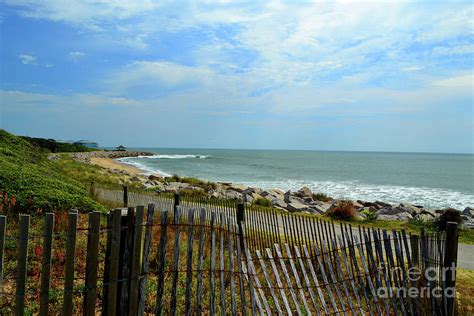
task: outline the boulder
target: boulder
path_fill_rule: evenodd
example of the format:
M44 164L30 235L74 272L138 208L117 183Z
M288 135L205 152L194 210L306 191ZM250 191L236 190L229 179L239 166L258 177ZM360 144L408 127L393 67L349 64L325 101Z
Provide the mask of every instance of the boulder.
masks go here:
M232 190L236 191L240 193L241 193L246 190L250 188L249 187L245 185L237 184L231 184L229 188Z
M377 206L378 205L384 208L390 208L394 206L392 204L380 201L376 201L374 202Z
M312 200L312 192L309 188L305 186L298 190L295 194L295 196L302 198L306 200L308 198Z
M288 191L284 193L284 200L286 203L290 203L291 202L290 200L291 196L291 192L289 189Z
M159 181L164 178L156 175L151 174L153 175L148 176L148 179L154 181Z
M419 208L411 204L407 203L400 203L398 207L403 209L409 212L414 216L421 213L422 210Z
M378 220L397 221L408 221L413 218L411 214L410 213L402 212L404 213L399 213L391 215L386 215L388 214L382 215L378 215Z
M425 214L416 214L418 215L414 216L414 219L418 220L422 222L428 222L433 221L434 217L428 214L424 213Z
M286 209L291 212L301 212L306 211L309 209L308 205L295 201L295 202L288 203Z
M466 207L463 211L462 214L468 216L466 217L474 218L474 209L470 207Z

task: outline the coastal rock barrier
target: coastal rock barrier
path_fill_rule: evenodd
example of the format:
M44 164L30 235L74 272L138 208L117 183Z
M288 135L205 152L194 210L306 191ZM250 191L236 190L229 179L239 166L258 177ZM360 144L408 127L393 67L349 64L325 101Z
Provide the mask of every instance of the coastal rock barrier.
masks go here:
M171 181L152 175L147 177L141 177L133 176L132 181L140 181L143 187L158 192L170 192L175 193L197 191L201 191L209 196L217 198L238 200L248 204L267 205L288 212L301 212L311 214L326 214L343 205L353 210L355 219L374 219L390 221L404 221L417 220L423 222L433 221L441 216L448 209L435 209L407 203L389 203L381 201L345 200L332 198L320 193L313 193L309 188L304 187L297 191L284 191L277 189L262 189L238 184L219 182L213 183L212 187L177 181ZM474 208L466 207L461 213L464 228L474 228Z
M100 151L84 152L78 152L70 153L70 156L75 160L79 162L86 163L90 163L92 158L108 158L113 159L129 157L148 156L154 155L150 152L132 151ZM60 156L57 154L52 154L48 156L48 159L53 160L57 159Z

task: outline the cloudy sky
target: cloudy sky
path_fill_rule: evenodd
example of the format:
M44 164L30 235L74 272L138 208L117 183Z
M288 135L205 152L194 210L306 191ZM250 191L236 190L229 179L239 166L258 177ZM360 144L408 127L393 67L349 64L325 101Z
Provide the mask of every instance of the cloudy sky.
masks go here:
M333 1L327 2L200 1L50 0L1 0L0 4L1 58L0 127L17 134L62 139L92 139L105 146L121 144L130 146L171 147L242 148L454 152L473 153L473 79L474 27L472 2L389 2L385 1L369 2Z

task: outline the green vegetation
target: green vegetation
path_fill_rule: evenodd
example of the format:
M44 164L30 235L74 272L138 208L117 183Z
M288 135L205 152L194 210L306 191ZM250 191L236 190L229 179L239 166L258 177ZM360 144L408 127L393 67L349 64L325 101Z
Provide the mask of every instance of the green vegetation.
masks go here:
M435 222L436 226L439 231L445 231L448 222L455 222L459 224L462 223L463 220L459 211L456 210L451 208L449 208L445 210L445 211Z
M323 193L313 193L312 196L313 200L318 201L326 202L331 200L331 198L325 194Z
M258 197L252 201L252 205L255 205L267 207L272 207L272 203L267 199L262 197Z
M61 210L75 207L81 210L105 210L102 206L94 201L88 196L88 192L80 182L73 178L69 177L60 171L55 163L47 159L44 153L45 149L35 146L24 139L13 135L3 130L0 130L0 171L0 190L10 196L14 196L16 200L11 210L24 212L40 210L45 211Z
M26 140L30 143L37 147L42 148L54 153L61 152L84 152L93 151L95 150L81 145L66 143L61 143L56 141L52 139L37 138L27 137L20 137Z
M333 219L348 220L354 219L357 213L357 211L351 201L346 201L340 200L342 201L339 201L328 210L327 215Z

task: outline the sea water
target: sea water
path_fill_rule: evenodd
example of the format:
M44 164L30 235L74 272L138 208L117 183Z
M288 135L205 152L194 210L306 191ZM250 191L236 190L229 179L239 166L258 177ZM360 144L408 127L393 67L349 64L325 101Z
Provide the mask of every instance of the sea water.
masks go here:
M468 206L474 206L474 154L437 154L415 153L305 151L261 150L191 149L173 149L137 148L154 154L150 156L120 159L122 162L134 165L150 173L157 172L168 175L188 176L213 181L240 183L265 189L274 188L285 190L297 190L305 185L315 192L321 192L336 198L358 199L370 201L379 200L396 203L405 202L434 208L453 207L461 210Z

